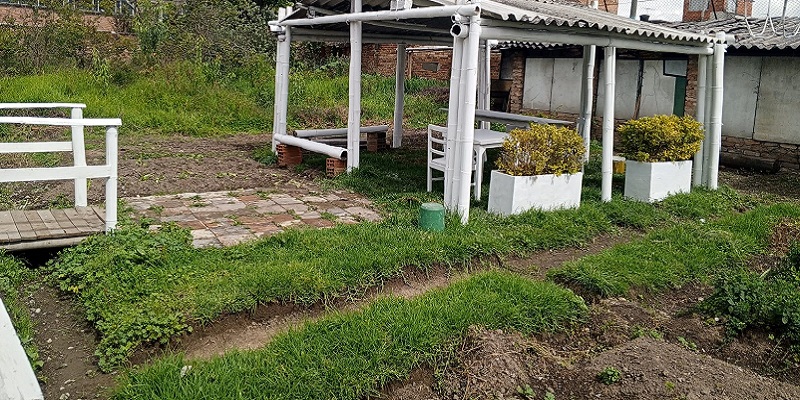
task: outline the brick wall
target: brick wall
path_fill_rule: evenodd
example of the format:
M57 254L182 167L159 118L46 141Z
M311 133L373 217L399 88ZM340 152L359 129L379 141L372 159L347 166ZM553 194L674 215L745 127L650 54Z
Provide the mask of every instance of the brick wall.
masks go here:
M0 8L0 21L11 21L16 24L33 26L38 25L42 25L45 20L57 18L49 12L45 10L39 10L37 15L37 10L29 7L13 6L2 5ZM84 14L83 18L85 25L94 27L98 32L119 32L116 19L112 16L89 14Z
M753 2L745 0L737 0L735 9L727 10L727 0L712 0L708 2L708 7L704 10L690 11L690 4L699 0L684 0L683 17L682 21L704 21L716 19L722 19L734 14L742 16L747 15L752 15L752 10Z
M517 51L510 54L512 58L512 83L509 95L509 108L511 113L518 113L522 109L524 85L525 83L525 69L526 57L524 53L520 51Z
M779 160L782 168L794 170L800 169L800 146L792 144L759 141L751 139L739 138L727 136L722 136L722 153L736 154L765 159L770 160Z
M439 50L417 50L410 46L407 61L406 76L445 80L449 80L452 58L452 50L448 48ZM362 68L364 72L379 74L387 76L394 76L397 60L396 45L390 44L368 44L363 47L362 60ZM500 68L500 52L493 52L491 66L493 79L498 79Z

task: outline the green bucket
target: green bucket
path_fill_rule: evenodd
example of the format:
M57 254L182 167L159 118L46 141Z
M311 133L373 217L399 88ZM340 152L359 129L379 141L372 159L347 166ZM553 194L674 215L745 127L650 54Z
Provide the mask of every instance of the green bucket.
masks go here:
M445 210L444 206L438 203L423 203L420 208L419 221L420 228L427 231L443 231L445 226L444 218L445 214Z

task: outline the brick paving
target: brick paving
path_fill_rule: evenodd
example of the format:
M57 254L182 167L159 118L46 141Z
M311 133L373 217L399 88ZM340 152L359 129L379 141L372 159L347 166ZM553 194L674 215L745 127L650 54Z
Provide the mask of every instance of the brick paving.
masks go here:
M187 193L175 195L124 198L138 216L153 219L151 227L156 228L165 223L171 222L191 230L194 247L229 246L278 233L291 228L327 228L338 224L352 224L364 221L379 221L381 217L370 201L347 191L334 191L323 193L308 192L291 194L248 189L229 192Z

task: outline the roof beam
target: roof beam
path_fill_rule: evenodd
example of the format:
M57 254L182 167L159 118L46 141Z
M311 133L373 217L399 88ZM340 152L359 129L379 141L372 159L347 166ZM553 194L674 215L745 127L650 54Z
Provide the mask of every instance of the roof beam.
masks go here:
M594 34L562 33L550 31L538 31L515 28L485 26L482 32L482 38L506 41L515 41L545 43L559 43L577 45L593 45L605 47L614 47L637 50L687 54L695 54L706 55L713 54L713 49L708 43L701 46L670 44L655 42L640 41L635 39L604 36Z
M437 45L452 46L452 38L448 33L448 36L406 36L369 33L364 32L362 39L364 43L395 44L428 45ZM349 33L320 29L292 28L293 41L335 42L349 42L350 38Z
M413 8L409 10L385 11L364 12L325 16L307 19L295 19L275 21L270 21L269 25L286 26L309 26L352 22L381 21L388 21L405 19L449 17L453 15L470 16L478 15L481 10L480 5L456 5L452 6L428 7Z

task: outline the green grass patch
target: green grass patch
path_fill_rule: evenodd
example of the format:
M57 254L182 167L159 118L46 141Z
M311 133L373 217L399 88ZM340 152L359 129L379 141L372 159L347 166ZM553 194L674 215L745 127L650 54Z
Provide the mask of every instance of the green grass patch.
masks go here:
M87 104L86 117L119 117L124 121L120 132L127 135L140 133L206 135L240 133L264 133L272 127L274 92L274 68L269 62L260 62L220 76L219 71L208 71L206 66L190 62L175 62L140 71L127 70L107 85L98 84L98 79L91 71L68 68L38 75L0 77L0 96L10 102L79 102ZM317 71L293 71L290 84L289 127L293 129L310 128L345 127L347 118L347 76L333 76ZM419 129L430 123L442 123L447 115L437 110L445 104L424 90L429 87L446 86L446 82L414 78L407 81L406 113L409 117L407 124ZM386 123L392 120L394 107L394 78L365 74L363 81L362 118L367 122Z
M19 261L0 250L0 296L10 317L21 343L32 366L36 369L42 367L42 362L39 358L38 350L34 342L34 326L28 308L24 303L21 297L24 284L34 279L36 275Z
M777 204L769 206L762 206L743 214L726 216L711 223L701 223L689 222L650 233L647 237L568 264L549 273L549 277L557 282L577 285L591 292L605 296L625 294L632 289L656 290L679 286L693 280L706 281L724 270L740 263L749 257L766 249L773 227L780 219L788 217L795 218L800 217L800 206L793 204Z
M500 272L482 273L411 300L390 297L380 299L358 312L336 314L281 335L263 349L249 352L236 352L208 361L191 362L191 370L184 368L189 362L178 356L157 361L152 365L132 372L123 382L114 398L123 399L219 399L240 398L299 399L360 399L372 393L388 382L406 377L414 367L430 362L461 338L470 325L486 326L491 329L515 329L524 333L562 330L583 319L588 311L582 300L567 290L546 282L534 282L518 276Z

